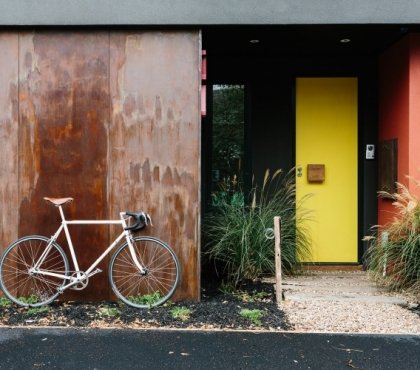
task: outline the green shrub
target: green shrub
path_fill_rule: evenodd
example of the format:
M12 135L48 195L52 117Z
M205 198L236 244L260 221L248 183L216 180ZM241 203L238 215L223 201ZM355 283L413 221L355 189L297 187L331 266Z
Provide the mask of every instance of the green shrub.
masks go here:
M240 196L218 196L217 205L205 219L204 226L206 244L203 252L217 265L221 265L227 282L235 286L242 280L257 278L264 274L271 274L275 273L274 240L267 239L266 232L268 228L273 228L273 221L275 216L280 216L282 224L281 258L283 271L290 273L296 271L300 261L307 259L310 253L310 243L305 224L310 214L302 209L302 202L296 204L296 190L293 171L283 175L280 170L271 175L267 169L262 187L255 186L251 191L248 206L239 200Z
M24 303L29 305L38 303L38 299L36 295L30 295L32 296L24 297L19 297L19 301L23 302Z
M4 297L0 297L0 307L2 307L2 308L10 306L13 303L10 300Z
M254 325L259 326L261 325L261 321L260 319L264 316L264 312L262 310L258 309L241 309L240 314L242 317L252 322Z
M99 316L102 317L116 317L120 315L121 313L121 312L117 307L113 307L106 306L102 307L99 307Z
M176 319L180 319L181 321L185 321L189 319L190 318L191 310L188 308L183 306L181 307L173 307L170 311L172 318Z
M50 312L49 311L49 307L47 306L42 306L38 307L34 307L27 309L27 311L25 313L26 316L35 316L41 314Z
M133 303L144 305L149 305L149 307L151 307L162 298L159 291L156 291L156 292L148 294L133 296L128 297L130 301L135 302Z
M364 238L371 242L366 255L366 264L371 274L377 281L393 290L397 290L410 289L418 292L420 288L420 203L418 198L412 194L406 186L399 183L397 185L397 193L391 194L384 192L380 192L380 196L384 196L394 200L393 204L396 209L396 213L394 219L389 223L382 227L375 227L376 235ZM419 187L419 182L413 180Z

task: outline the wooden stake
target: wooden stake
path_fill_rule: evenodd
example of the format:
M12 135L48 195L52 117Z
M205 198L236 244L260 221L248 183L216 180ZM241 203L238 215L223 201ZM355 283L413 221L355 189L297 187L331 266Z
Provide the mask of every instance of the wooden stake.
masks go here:
M282 278L281 255L281 218L278 216L274 216L274 224L275 246L275 258L276 280L276 300L277 304L280 304L282 300Z

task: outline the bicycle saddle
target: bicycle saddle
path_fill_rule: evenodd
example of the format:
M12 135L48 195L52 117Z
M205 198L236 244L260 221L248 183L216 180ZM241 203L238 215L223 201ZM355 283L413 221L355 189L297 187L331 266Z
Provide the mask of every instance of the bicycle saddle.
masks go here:
M63 198L54 198L44 197L43 199L58 207L59 206L63 205L67 203L69 203L73 201L73 198L69 197Z

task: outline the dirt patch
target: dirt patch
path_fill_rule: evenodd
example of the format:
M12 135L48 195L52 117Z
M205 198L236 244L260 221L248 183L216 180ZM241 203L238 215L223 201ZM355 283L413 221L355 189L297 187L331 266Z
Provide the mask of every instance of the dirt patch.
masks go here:
M0 325L24 326L99 327L167 328L244 329L289 330L293 329L287 320L283 312L276 306L274 289L272 284L258 281L245 283L234 293L225 293L213 286L208 287L202 290L202 298L200 302L183 302L171 303L158 307L147 309L136 309L117 302L77 302L55 303L35 309L20 307L13 304L0 306Z

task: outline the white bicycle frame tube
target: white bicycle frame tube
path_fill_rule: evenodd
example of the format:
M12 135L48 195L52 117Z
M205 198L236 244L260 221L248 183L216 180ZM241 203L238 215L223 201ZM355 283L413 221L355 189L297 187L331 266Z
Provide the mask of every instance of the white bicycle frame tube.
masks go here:
M70 283L62 287L61 291L83 280L78 277L67 276L47 271L41 270L39 268L48 254L52 247L53 243L57 240L63 229L66 237L75 271L79 273L79 266L74 248L67 225L113 225L111 224L121 225L123 231L92 264L84 273L88 277L95 274L94 270L97 266L114 247L125 237L128 244L131 255L135 264L141 273L145 273L145 268L140 263L137 257L130 237L131 235L129 231L124 229L128 226L127 225L125 216L125 212L120 212L120 220L66 220L61 206L58 206L62 220L62 222L56 233L52 236L48 245L35 265L32 269L33 272L48 276L63 278L71 281Z

